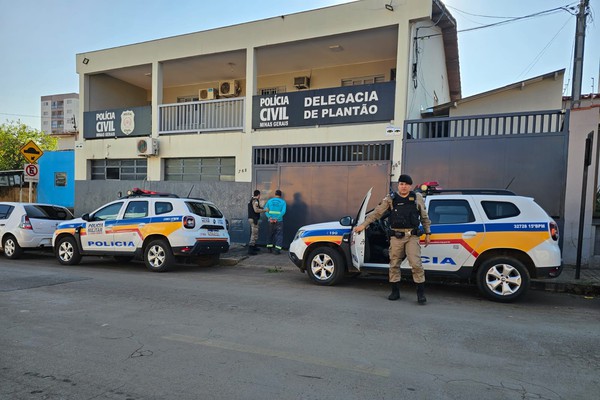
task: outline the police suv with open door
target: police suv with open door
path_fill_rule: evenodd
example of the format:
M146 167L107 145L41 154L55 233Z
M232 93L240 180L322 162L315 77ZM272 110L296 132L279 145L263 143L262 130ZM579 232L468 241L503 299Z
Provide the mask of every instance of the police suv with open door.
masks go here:
M425 202L431 222L430 244L422 249L422 260L427 278L436 276L476 282L481 293L492 300L504 302L512 301L523 295L529 288L531 278L550 278L558 276L561 271L561 253L558 244L558 227L554 220L531 198L517 195L505 190L436 190L436 183L424 188ZM387 274L389 267L389 244L387 220L383 218L372 223L361 233L353 233L352 228L364 221L371 190L366 195L355 219L349 216L342 218L338 221L305 226L300 228L290 246L289 257L302 272L307 272L312 281L321 285L335 285L347 274L363 272ZM411 270L406 258L401 265L402 275L411 276Z

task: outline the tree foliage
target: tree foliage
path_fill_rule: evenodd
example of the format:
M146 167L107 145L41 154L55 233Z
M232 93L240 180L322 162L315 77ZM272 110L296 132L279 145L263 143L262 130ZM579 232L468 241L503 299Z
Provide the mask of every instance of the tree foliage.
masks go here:
M38 130L33 129L19 121L11 121L0 125L0 171L9 170L16 170L23 169L26 160L20 152L20 148L32 139L43 151L50 150L55 150L57 147L57 139Z

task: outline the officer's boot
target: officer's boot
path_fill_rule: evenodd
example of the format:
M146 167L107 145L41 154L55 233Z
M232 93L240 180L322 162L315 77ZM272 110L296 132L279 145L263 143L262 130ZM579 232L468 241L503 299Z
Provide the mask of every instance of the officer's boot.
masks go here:
M260 248L256 245L253 246L254 251L258 254L260 252Z
M425 301L427 301L424 293L425 283L418 283L417 286L417 298L418 304L423 305L427 302Z
M400 298L399 287L399 282L392 282L391 284L392 288L392 292L391 293L388 297L388 300L393 300L391 301L397 300Z
M249 245L248 248L248 255L256 255L258 254L256 250L255 251L255 246L253 246Z

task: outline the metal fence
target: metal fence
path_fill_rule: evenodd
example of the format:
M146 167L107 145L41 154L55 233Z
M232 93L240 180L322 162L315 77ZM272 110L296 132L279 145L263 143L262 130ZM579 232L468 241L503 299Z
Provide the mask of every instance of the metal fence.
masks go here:
M231 130L244 130L245 98L235 98L233 99L224 99L159 105L159 134L168 134L198 132L205 132Z
M503 114L497 114L443 118L433 118L405 121L404 131L407 139L435 139L435 138L492 136L534 134L545 134L562 132L565 127L566 114L564 110L543 111Z

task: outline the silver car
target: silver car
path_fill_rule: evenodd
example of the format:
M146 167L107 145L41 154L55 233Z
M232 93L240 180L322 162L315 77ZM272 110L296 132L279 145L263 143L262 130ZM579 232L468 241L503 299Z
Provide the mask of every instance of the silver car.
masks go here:
M67 220L73 219L73 216L67 208L55 205L35 203L0 202L0 243L5 256L11 259L19 258L26 249L52 249L52 236L59 222Z

